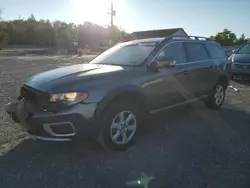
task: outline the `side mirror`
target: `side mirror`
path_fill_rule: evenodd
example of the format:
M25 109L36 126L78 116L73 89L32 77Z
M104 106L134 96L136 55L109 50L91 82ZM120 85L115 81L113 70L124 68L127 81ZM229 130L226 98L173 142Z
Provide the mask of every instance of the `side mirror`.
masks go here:
M238 49L235 49L231 51L233 52L231 53L235 53Z
M175 60L173 61L158 61L154 62L156 63L156 66L158 69L165 68L175 67L176 65L176 61Z
M152 62L149 68L150 71L154 72L158 72L159 69L174 67L176 66L176 62L175 60L173 61L158 61L160 60Z

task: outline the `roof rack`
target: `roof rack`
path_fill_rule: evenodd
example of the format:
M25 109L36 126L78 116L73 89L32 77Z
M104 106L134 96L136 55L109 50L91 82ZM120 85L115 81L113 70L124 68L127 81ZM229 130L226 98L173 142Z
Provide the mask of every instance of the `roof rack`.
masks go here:
M189 36L189 38L194 38L196 40L213 40L211 39L206 37L196 36Z
M187 39L202 40L213 40L211 39L206 37L196 36L190 36L176 35L172 35L174 36L170 36L165 39Z

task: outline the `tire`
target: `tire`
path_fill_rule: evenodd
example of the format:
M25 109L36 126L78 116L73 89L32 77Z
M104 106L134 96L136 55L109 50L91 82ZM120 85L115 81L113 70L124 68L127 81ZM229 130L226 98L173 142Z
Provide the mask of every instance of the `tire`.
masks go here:
M110 104L104 111L100 120L100 123L101 129L99 134L97 140L101 146L108 150L113 151L123 151L125 150L134 144L135 140L136 132L138 129L139 119L139 109L137 106L124 101L125 102L118 102Z
M205 103L208 108L213 109L220 109L225 99L226 84L225 84L222 82L218 82L213 89L212 95L207 99Z

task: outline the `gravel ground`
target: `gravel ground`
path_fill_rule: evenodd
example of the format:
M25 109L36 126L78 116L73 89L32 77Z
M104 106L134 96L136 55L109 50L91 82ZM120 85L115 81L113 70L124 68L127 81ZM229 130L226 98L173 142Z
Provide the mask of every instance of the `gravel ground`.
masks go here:
M42 187L125 187L126 182L137 180L143 172L154 179L149 183L149 187L206 187L222 188L250 187L250 114L250 81L235 81L230 84L239 90L239 93L230 88L227 92L227 97L222 109L218 111L210 111L202 104L198 103L173 109L154 116L148 124L144 126L138 136L136 144L125 152L115 153L105 151L91 139L84 139L76 143L55 143L30 140L25 133L6 116L2 107L0 113L0 187L6 188L11 187ZM58 57L31 58L26 57L0 58L0 107L18 95L21 84L31 75L53 68L82 62L82 58Z

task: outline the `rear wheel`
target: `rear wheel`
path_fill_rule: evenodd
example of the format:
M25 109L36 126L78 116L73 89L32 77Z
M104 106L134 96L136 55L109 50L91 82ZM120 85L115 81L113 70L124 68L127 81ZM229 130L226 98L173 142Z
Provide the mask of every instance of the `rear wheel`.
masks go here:
M110 105L106 108L103 114L100 122L101 130L98 138L98 142L105 148L112 151L121 151L126 149L131 146L134 142L139 121L139 111L137 107L131 104L123 102L119 102Z
M218 82L218 85L217 83L213 90L212 96L210 96L206 102L207 107L209 107L211 109L217 109L221 108L222 105L224 101L225 97L226 84L223 84L223 82Z

